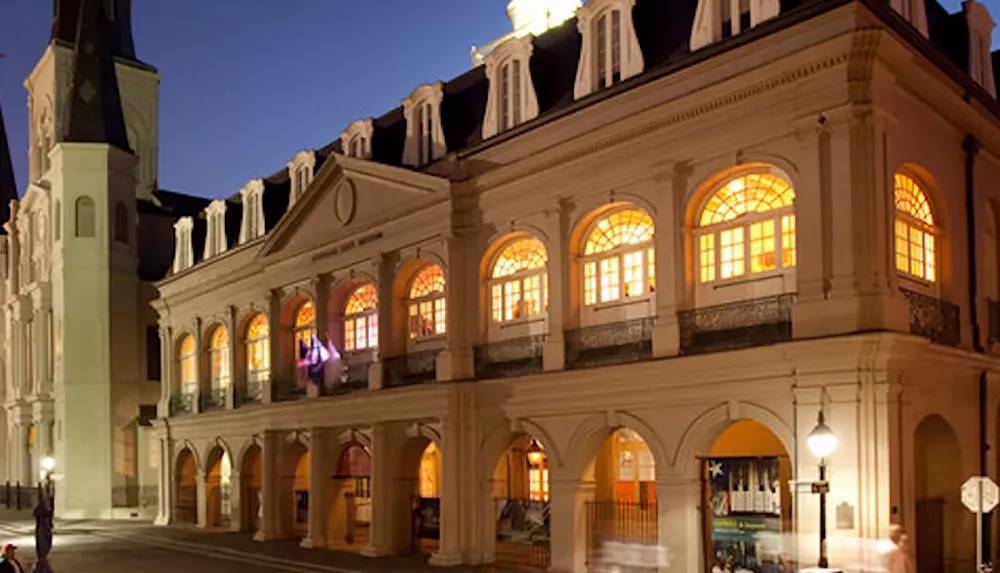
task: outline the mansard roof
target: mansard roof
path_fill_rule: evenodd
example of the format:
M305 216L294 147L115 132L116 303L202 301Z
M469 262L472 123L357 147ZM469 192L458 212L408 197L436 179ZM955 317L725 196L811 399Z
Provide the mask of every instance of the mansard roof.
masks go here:
M12 160L4 123L2 109L0 109L0 223L10 220L10 202L18 198L18 194L14 176ZM7 232L0 226L0 235Z

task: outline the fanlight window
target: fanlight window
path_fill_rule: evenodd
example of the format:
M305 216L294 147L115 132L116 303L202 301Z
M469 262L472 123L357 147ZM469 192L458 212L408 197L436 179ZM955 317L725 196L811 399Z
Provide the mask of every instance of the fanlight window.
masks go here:
M310 348L312 345L312 341L316 334L316 317L315 306L311 301L307 301L300 306L295 316L294 327L294 348L295 356L298 357L302 351L302 348Z
M231 378L230 367L230 348L228 331L225 327L219 326L214 330L210 340L209 357L211 387L214 389L221 389L229 387Z
M527 237L514 240L501 250L493 265L491 285L491 316L494 323L506 322L539 316L547 310L548 303L547 280L547 254L544 245L536 238Z
M251 321L248 327L246 339L247 373L247 380L253 382L262 382L268 379L270 372L270 355L269 340L270 336L268 320L264 314L257 314Z
M191 335L186 335L182 341L180 347L179 363L181 392L186 393L197 393L198 380L197 365L197 350L194 337Z
M898 173L894 176L896 217L895 224L895 249L897 270L907 275L930 282L936 282L936 248L934 220L930 204L922 187L916 180L902 173Z
M347 300L344 313L345 347L347 351L357 351L377 347L378 341L377 292L373 285L367 284L356 289Z
M644 296L655 291L655 255L653 246L654 224L649 215L639 209L627 209L614 212L600 219L595 223L586 240L583 251L583 269L584 303L588 305Z
M408 309L409 323L409 339L417 339L441 335L446 332L446 320L445 275L440 265L430 265L420 271L413 280L409 295L410 300Z
M732 279L796 266L796 226L794 208L795 193L790 184L779 176L769 173L753 173L731 179L711 196L702 211L697 234L699 278L701 283Z

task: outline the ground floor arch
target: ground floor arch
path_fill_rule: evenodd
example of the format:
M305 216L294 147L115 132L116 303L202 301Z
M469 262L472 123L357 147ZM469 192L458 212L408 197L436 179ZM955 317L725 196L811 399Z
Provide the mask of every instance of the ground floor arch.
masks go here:
M260 530L261 524L262 496L262 451L260 446L255 443L248 446L244 452L240 466L240 485L241 489L240 496L240 530L255 533Z
M326 530L328 547L341 550L360 551L366 546L370 538L371 510L371 454L365 446L357 442L351 442L340 448L340 452L336 459L336 465L331 484L331 497Z
M176 496L174 515L177 524L194 525L198 520L198 465L194 454L191 449L185 447L178 454L175 464Z
M310 503L310 452L308 447L299 440L284 446L279 464L278 483L279 536L304 538L308 535Z
M960 490L963 480L961 446L952 426L941 416L933 414L924 418L917 426L914 437L914 457L915 543L917 566L920 573L943 573L965 569L974 568L974 557L964 553L969 544L963 543L964 527L967 512L960 502Z
M233 466L231 458L227 449L220 445L216 445L211 449L206 457L205 483L206 527L229 527L231 523L233 510L232 496Z
M395 449L392 458L390 491L387 496L390 506L392 529L387 536L391 553L396 554L417 553L432 554L439 548L440 532L440 509L442 452L438 443L427 436L420 435L408 438Z

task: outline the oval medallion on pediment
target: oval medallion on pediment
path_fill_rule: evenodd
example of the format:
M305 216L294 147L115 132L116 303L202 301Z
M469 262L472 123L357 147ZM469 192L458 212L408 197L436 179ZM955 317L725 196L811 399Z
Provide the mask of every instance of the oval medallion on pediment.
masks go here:
M337 187L335 195L335 214L339 222L343 225L348 225L353 219L356 209L357 195L355 185L350 179L347 179Z

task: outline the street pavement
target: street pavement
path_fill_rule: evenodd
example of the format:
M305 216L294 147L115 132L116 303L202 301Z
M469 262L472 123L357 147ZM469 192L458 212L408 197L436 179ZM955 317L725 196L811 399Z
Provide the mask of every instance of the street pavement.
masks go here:
M149 573L201 573L260 573L281 571L311 573L413 573L443 570L429 565L420 557L400 557L372 559L349 553L300 548L295 540L255 543L248 534L206 531L174 527L155 527L141 523L113 522L72 522L56 524L53 549L49 561L54 573L133 573L140 570ZM18 547L18 557L28 572L34 562L33 524L28 515L0 511L0 543L15 543ZM516 569L486 566L448 568L449 573L514 573Z

